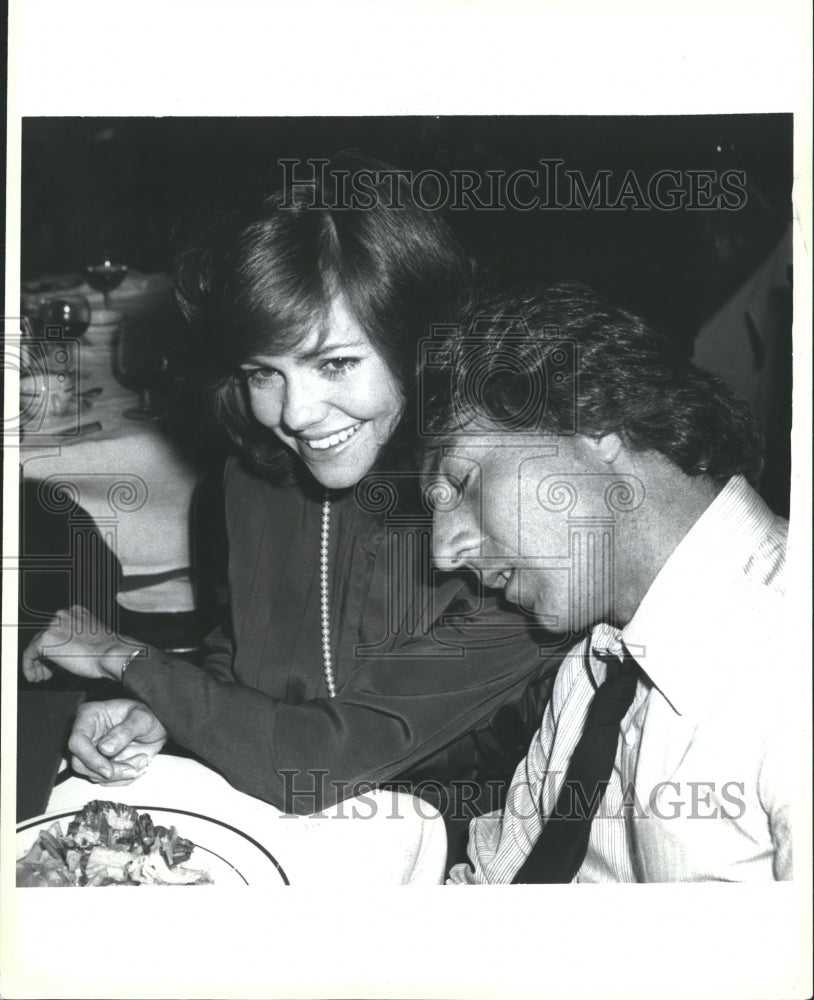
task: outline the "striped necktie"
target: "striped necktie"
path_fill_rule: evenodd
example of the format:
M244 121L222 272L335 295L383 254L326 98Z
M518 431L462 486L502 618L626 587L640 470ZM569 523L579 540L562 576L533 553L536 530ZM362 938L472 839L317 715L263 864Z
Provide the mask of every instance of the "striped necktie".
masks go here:
M641 669L632 657L626 654L622 660L612 658L607 661L606 678L597 690L589 707L582 734L574 750L554 810L546 819L540 836L513 880L514 884L565 883L571 882L579 870L586 855L592 822L607 788L615 761L621 722L633 701Z

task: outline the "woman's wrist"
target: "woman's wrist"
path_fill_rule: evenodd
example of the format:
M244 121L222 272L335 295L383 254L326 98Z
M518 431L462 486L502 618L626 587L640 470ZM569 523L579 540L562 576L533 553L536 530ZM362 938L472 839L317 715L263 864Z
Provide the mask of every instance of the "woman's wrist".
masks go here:
M147 656L147 647L141 646L118 644L106 653L102 659L102 669L111 678L118 681L123 681L127 669L134 659Z

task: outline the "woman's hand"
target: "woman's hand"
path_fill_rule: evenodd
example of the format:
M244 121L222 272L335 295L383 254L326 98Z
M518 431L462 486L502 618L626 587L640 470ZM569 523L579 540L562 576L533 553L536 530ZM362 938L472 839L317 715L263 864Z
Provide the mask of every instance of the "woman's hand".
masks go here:
M58 612L47 627L29 644L22 657L22 672L28 681L37 683L49 679L53 674L52 664L68 672L85 678L107 678L120 679L123 665L138 643L134 641L129 645L110 631L84 607L75 605L69 609Z
M118 785L130 783L142 773L166 742L167 733L163 725L145 704L131 699L114 699L109 701L86 703L80 706L68 744L71 755L71 764L76 773L94 782Z

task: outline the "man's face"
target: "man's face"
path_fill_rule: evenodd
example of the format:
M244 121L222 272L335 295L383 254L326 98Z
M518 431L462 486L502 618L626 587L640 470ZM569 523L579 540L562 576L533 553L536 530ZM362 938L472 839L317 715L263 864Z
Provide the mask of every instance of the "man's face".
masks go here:
M619 481L599 455L593 440L580 436L482 433L482 429L455 433L438 462L433 534L433 555L440 569L468 568L476 572L486 587L504 590L505 596L554 632L578 631L612 614L615 540L612 514L607 505L608 487ZM448 503L443 498L445 486L448 490Z

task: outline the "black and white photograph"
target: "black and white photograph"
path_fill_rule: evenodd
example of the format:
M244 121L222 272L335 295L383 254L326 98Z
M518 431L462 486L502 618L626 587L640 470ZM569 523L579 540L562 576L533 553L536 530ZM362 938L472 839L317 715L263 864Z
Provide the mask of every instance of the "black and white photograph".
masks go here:
M810 461L797 442L810 421L801 359L810 359L810 201L799 192L810 125L796 104L561 111L556 102L468 106L438 114L404 100L374 111L352 100L321 114L318 85L315 99L210 113L191 102L51 109L19 99L9 119L7 299L4 323L3 792L3 997L658 996L804 997L810 989L810 791Z

